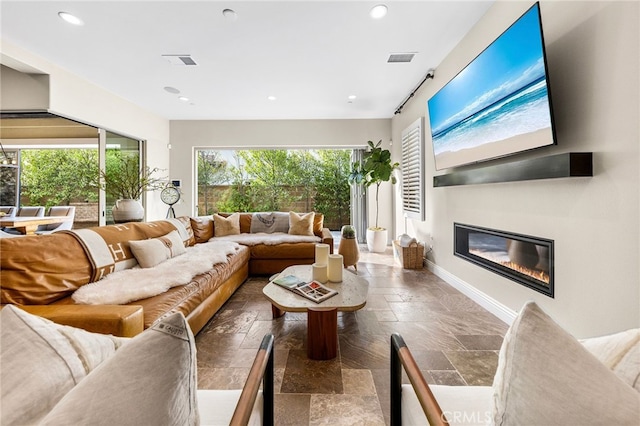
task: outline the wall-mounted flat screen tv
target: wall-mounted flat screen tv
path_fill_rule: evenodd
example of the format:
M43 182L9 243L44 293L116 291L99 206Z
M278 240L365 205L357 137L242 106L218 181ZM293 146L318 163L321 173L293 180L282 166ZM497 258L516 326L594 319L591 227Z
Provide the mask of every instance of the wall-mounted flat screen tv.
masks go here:
M435 168L439 170L474 163L544 146L556 144L555 139L544 44L539 7L536 3L427 102L435 160Z

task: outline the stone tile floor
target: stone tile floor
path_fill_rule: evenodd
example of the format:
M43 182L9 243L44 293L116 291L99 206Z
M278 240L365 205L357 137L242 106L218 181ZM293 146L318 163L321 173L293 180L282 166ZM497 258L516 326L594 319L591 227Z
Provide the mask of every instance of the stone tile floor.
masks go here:
M491 385L497 365L498 353L507 325L461 293L427 270L407 270L395 263L390 248L383 254L368 253L365 245L362 249L357 273L370 282L367 304L360 312L338 314L338 331L339 345L337 358L329 361L310 361L306 355L306 314L288 313L276 320L272 319L271 306L261 293L268 281L268 277L250 277L196 337L198 356L198 388L203 389L241 389L264 333L273 333L275 337L275 416L277 425L389 425L389 370L390 334L397 332L401 334L429 383L453 385Z

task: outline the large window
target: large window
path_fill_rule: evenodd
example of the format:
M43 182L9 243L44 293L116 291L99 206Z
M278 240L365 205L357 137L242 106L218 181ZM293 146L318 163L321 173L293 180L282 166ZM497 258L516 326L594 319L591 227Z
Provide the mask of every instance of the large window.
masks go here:
M0 197L3 205L16 206L39 205L49 207L55 205L76 205L76 216L75 227L85 227L112 223L111 209L116 200L110 197L106 198L98 183L99 170L107 164L106 158L111 153L120 152L135 156L140 164L144 164L140 141L50 114L3 114L0 123L2 127L2 150L0 156Z
M318 211L325 215L325 226L331 229L339 229L342 225L350 223L350 190L347 180L350 168L351 150L282 150L278 149L262 150L215 150L203 148L196 150L197 178L197 214L202 215L218 212L249 211Z

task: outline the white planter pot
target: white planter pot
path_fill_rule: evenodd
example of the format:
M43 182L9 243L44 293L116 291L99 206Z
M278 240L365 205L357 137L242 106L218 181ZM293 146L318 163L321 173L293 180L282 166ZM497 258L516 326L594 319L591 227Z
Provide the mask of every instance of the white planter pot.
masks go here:
M368 250L371 252L375 252L380 253L385 251L387 244L387 238L388 234L386 229L380 230L367 229L367 233L366 237Z
M128 199L121 199L116 201L116 203L112 209L113 218L115 223L138 222L142 221L144 218L144 210L142 204L138 200Z

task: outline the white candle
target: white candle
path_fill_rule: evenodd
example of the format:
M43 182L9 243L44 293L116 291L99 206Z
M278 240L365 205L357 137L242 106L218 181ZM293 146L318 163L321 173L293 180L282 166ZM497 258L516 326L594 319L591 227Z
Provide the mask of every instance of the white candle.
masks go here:
M328 265L329 248L329 244L316 244L315 249L315 263Z
M312 263L312 279L321 283L326 283L328 279L327 266L327 264L314 263L313 265Z
M343 262L343 256L339 254L329 254L328 273L328 277L329 281L334 282L342 282Z

